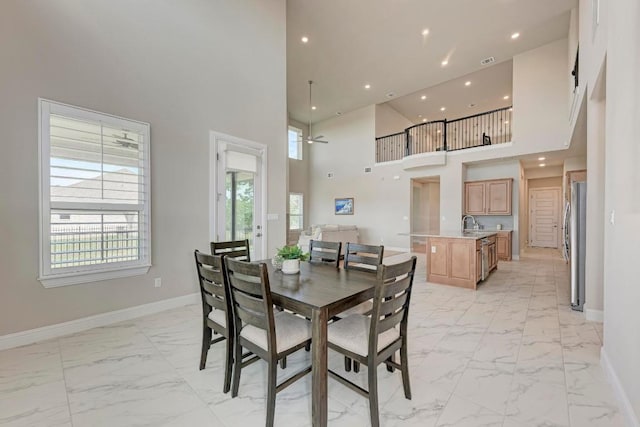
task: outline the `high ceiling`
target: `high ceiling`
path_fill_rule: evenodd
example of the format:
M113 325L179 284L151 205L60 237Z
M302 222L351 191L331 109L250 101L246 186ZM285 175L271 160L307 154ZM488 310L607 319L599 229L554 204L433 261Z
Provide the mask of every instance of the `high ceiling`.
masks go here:
M576 5L574 0L297 0L287 0L287 73L288 107L290 118L306 123L309 118L308 80L313 80L314 122L369 105L392 101L392 105L416 123L418 114L426 114L429 119L436 118L434 114L411 107L412 100L396 99L423 90L482 69L481 60L493 56L498 64L508 61L515 55L564 37L568 34L569 11ZM515 40L510 36L517 31L521 35ZM303 36L309 37L307 44L300 41ZM446 66L441 65L443 60L449 61ZM451 110L445 116L453 118ZM370 89L364 89L365 84L371 85Z

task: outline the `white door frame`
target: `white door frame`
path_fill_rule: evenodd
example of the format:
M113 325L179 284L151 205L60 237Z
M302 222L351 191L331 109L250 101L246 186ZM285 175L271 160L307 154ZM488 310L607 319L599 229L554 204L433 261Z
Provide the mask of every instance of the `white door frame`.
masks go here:
M557 229L557 247L554 249L561 249L562 236L561 231L562 231L561 218L563 205L561 207L562 199L562 187L536 187L534 188L528 188L528 197L527 206L528 216L527 214L528 222L527 226L528 228L528 246L537 247L532 245L532 221L531 208L532 192L542 190L542 191L549 190L557 190L557 213L556 217Z
M209 177L209 238L211 242L216 240L218 220L218 206L222 201L217 196L219 164L217 154L220 143L230 143L239 146L248 152L256 152L261 159L260 176L261 183L260 190L261 194L259 215L262 236L260 248L260 257L265 258L267 251L267 171L267 145L262 143L257 142L210 130L209 159L210 170Z

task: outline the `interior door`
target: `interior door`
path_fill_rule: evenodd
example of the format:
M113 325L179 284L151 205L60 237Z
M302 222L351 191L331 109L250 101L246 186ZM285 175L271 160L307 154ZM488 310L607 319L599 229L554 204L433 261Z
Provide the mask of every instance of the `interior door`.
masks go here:
M529 221L530 222L529 245L533 247L539 247L558 248L559 236L559 231L558 226L559 220L560 188L541 188L537 189L531 189L529 193L529 208L530 212Z
M264 259L263 200L264 166L263 151L252 146L236 141L219 138L215 142L215 189L215 223L212 239L219 241L240 240L249 239L251 259Z

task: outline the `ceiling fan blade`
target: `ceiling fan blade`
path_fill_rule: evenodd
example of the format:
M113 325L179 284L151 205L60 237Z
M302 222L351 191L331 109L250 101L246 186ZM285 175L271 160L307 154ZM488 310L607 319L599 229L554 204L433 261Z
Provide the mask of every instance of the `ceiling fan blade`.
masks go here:
M308 143L315 143L313 142L322 143L328 143L328 141L319 139L318 137L314 138L309 137L307 140Z

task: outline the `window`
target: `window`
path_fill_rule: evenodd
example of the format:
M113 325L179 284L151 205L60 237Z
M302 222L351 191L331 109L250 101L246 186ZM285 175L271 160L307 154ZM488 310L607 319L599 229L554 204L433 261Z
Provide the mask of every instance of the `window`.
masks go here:
M303 194L295 193L289 193L289 230L303 230Z
M41 99L40 104L40 229L40 280L46 288L146 273L151 264L150 243L150 217L149 124L126 119Z
M288 157L292 159L302 160L302 132L300 129L290 126L288 129Z

